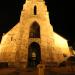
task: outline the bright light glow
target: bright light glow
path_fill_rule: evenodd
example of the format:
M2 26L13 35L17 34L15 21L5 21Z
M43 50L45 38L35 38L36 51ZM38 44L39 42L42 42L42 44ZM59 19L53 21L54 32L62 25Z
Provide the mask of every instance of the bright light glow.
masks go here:
M60 46L66 48L64 47L68 47L68 45L67 40L62 37L56 33L54 33L54 37L55 43L56 46Z
M65 39L56 33L54 33L54 38L55 46L59 49L57 50L62 52L61 53L65 54L70 55L69 47L66 39Z

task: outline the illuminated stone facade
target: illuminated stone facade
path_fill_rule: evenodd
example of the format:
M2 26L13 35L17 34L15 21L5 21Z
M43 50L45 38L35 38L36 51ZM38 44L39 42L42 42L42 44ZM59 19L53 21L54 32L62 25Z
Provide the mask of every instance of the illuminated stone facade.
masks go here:
M36 57L40 57L36 59L40 61L37 61L38 63L43 62L41 63L52 62L56 62L58 63L64 60L64 58L69 56L71 55L68 45L67 40L60 36L56 33L53 30L53 28L51 24L50 23L49 14L47 10L47 8L45 4L45 1L41 0L26 0L26 2L23 6L23 10L22 10L20 19L19 23L14 26L10 31L3 35L0 46L0 61L3 62L12 62L19 63L23 62L25 66L26 64L27 66L29 55L31 55L30 50L35 48L37 50L34 55L36 55ZM37 48L38 46L39 48L39 49ZM38 52L39 50L39 54ZM35 46L37 47L34 47Z

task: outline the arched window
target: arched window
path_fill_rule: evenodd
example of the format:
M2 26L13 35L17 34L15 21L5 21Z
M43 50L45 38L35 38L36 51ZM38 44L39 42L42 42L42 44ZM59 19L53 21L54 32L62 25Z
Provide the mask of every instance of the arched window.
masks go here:
M40 38L40 27L37 22L34 22L30 28L29 38Z
M37 8L38 7L34 6L34 15L38 14L37 13Z

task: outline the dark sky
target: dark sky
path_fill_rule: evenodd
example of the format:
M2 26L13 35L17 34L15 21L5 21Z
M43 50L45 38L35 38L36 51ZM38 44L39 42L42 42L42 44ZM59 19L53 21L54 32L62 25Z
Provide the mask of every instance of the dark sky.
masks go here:
M75 38L75 26L74 28L75 24L75 15L74 8L75 10L74 6L75 8L74 3L75 2L69 1L66 2L65 0L46 0L46 4L48 8L50 19L51 23L53 26L54 31L56 32L65 38L69 41L69 45L72 45L74 48ZM0 0L0 37L1 39L2 33L7 33L14 25L15 27L15 24L19 21L20 15L22 8L23 5L25 0Z

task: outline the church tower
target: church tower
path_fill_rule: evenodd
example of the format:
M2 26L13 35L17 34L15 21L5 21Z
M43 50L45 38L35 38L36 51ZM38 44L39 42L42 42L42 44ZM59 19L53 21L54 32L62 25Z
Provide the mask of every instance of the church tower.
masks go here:
M4 35L3 34L2 40L0 46L0 61L6 62L4 61L11 63L9 62L19 63L20 65L27 66L34 66L34 62L35 63L35 67L36 66L41 63L47 64L45 63L50 62L56 62L58 63L64 60L64 58L69 56L71 55L70 51L69 50L68 44L66 39L63 38L53 31L53 28L51 24L50 23L49 16L49 12L48 14L47 8L45 4L45 1L43 0L26 0L26 2L23 6L23 10L22 10L19 23L14 26L11 30ZM65 57L64 56L65 54Z
M22 42L25 48L24 49L26 53L27 51L28 56L28 60L31 59L31 53L35 51L34 50L36 50L35 52L36 56L37 59L36 59L38 62L39 64L42 60L44 61L45 59L46 61L48 57L49 59L49 52L46 50L49 49L48 42L49 38L51 38L50 40L51 44L50 42L51 46L50 49L52 48L53 38L52 39L53 34L53 30L51 25L50 24L49 18L46 5L45 6L45 1L43 0L26 0L26 4L23 5L23 10L21 14L20 22L22 26L22 33L21 35L23 39L21 40L24 42ZM47 34L51 33L50 34L50 35Z

